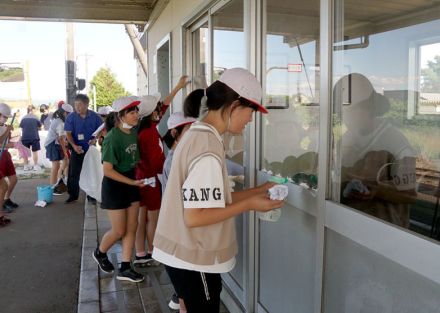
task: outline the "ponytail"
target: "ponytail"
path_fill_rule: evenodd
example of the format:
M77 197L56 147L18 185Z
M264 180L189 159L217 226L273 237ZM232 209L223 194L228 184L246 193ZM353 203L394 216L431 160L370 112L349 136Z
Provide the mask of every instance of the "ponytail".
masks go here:
M183 105L183 112L186 117L191 117L198 118L203 114L205 110L211 110L215 111L221 109L223 110L230 106L234 101L239 99L239 95L233 90L225 84L219 81L215 81L215 82L205 89L197 89L191 92L186 98ZM203 102L206 102L206 109L202 105ZM204 97L206 93L206 101L204 101Z

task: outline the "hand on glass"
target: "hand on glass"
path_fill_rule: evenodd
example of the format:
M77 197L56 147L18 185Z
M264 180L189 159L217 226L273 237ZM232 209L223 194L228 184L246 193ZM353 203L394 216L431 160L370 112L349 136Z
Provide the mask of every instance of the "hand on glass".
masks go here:
M275 209L280 208L284 205L284 201L282 200L270 200L267 195L263 194L259 194L251 197L250 200L251 201L250 205L253 210L260 212L266 212Z
M183 75L179 80L177 84L177 88L181 89L187 85L190 81L191 80L189 80L187 75Z

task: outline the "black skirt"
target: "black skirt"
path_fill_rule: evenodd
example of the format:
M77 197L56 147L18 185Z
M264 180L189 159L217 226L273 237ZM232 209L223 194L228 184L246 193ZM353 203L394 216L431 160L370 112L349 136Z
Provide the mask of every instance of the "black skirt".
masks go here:
M101 208L111 210L125 209L131 206L135 202L139 202L140 198L139 187L126 184L119 182L104 176L102 183L102 197ZM119 173L131 179L135 179L135 170L133 169L132 171Z

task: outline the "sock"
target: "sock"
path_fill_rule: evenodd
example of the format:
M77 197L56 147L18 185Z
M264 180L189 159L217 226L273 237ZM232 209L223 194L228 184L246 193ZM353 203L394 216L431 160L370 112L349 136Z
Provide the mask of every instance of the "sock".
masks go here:
M102 258L107 257L107 254L103 252L100 251L99 246L97 249L97 253L98 257Z
M143 252L137 252L136 255L138 257L143 257L147 256L147 254L144 250Z
M131 263L129 262L121 262L120 269L121 273L122 272L126 270L131 268Z

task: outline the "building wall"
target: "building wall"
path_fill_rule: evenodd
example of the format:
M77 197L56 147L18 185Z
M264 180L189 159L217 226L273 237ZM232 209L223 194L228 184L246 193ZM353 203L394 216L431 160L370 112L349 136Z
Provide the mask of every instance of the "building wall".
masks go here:
M194 13L195 8L196 8L205 1L201 0L188 0L184 1L178 0L171 0L155 22L148 30L148 50L149 76L148 80L149 86L149 94L154 93L158 91L157 76L154 66L154 62L157 44L171 32L171 39L172 61L171 63L172 69L171 89L176 83L182 74L182 67L181 34L181 29L182 21L190 15ZM183 100L183 94L180 92L175 98L173 102L173 111L179 111L181 108Z

